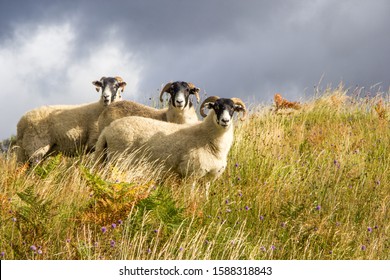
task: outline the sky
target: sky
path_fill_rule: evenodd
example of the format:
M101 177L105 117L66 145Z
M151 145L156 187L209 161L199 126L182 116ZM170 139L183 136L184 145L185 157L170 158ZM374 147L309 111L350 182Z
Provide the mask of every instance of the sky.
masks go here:
M15 0L0 2L0 140L16 134L16 123L25 112L44 105L95 103L100 97L91 82L105 76L120 76L128 83L122 98L150 105L149 97L157 99L160 86L170 81L183 81L192 82L201 89L201 94L216 95L223 97L239 97L248 104L272 104L273 95L278 92L290 100L304 100L312 95L315 87L337 87L342 81L346 88L365 87L388 93L390 82L390 0L297 0L293 1L231 0L114 0L108 1Z

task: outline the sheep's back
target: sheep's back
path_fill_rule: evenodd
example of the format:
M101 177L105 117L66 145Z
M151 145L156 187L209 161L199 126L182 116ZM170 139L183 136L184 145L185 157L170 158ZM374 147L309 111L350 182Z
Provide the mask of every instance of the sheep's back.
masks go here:
M166 109L157 109L131 101L120 101L114 103L109 106L103 111L99 117L98 122L98 126L100 132L114 121L126 117L133 116L137 116L154 119L166 121L165 113Z

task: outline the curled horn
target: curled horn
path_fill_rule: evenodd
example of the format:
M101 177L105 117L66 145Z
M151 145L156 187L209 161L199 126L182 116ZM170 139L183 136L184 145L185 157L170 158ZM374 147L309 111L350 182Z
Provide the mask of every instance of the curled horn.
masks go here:
M207 98L203 101L203 102L200 107L200 113L202 117L206 117L207 116L204 112L204 105L209 102L214 102L220 98L217 96L211 96Z
M240 118L242 121L245 120L247 113L246 107L243 101L239 98L231 98L231 100L235 103L233 104L238 105L242 107L243 108L239 110L242 111L242 117Z
M198 88L192 83L188 83L189 87L190 88L192 93L194 94L196 98L198 103L199 103L200 99L199 92L199 88Z
M171 87L172 83L170 82L171 83L167 83L163 88L160 93L160 101L163 102L163 94L166 92L168 92L168 89Z

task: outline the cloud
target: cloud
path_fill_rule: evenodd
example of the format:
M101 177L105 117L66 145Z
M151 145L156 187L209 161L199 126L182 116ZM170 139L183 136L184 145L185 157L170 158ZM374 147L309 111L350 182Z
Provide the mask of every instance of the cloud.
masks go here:
M125 94L131 93L137 97L137 88L141 69L138 65L136 57L129 52L118 40L113 40L109 37L116 37L115 31L111 30L107 36L107 43L91 47L80 56L76 46L77 34L74 26L70 23L64 23L60 25L36 26L18 26L14 31L13 35L0 46L0 83L2 87L0 94L1 100L6 101L0 104L2 115L0 119L0 140L16 133L16 124L19 118L27 111L40 106L54 104L78 104L92 102L100 98L92 85L92 81L99 79L103 76L121 76L127 83Z
M77 104L94 100L97 96L90 83L104 75L121 75L128 83L124 97L148 104L148 97L158 96L156 90L164 83L171 80L186 80L192 82L209 94L229 97L236 96L248 101L271 102L274 92L281 92L288 100L300 99L313 93L313 88L323 76L322 86L329 84L336 86L342 81L349 87L357 85L368 87L379 82L385 91L389 87L390 57L387 47L390 43L390 38L387 34L390 24L389 10L390 2L383 0L374 1L352 0L341 1L331 0L264 1L250 0L243 2L232 0L218 1L183 1L179 0L161 1L77 1L71 4L57 0L38 0L33 3L29 0L22 10L15 1L1 7L0 15L0 51L0 82L3 88L0 97L9 103L0 106L10 116L9 121L1 120L0 139L12 133L19 117L28 109L46 104L72 103Z

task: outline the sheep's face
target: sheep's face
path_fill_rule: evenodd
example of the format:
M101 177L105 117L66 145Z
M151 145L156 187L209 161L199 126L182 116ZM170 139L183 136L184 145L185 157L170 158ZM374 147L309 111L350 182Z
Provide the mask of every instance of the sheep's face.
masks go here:
M107 77L103 77L99 80L101 81L95 81L91 83L96 86L96 90L99 92L100 89L102 89L101 100L105 106L107 106L113 102L122 100L121 93L126 85L126 83L120 77L116 77L114 78L110 77L106 78Z
M231 99L220 98L214 102L209 102L205 104L206 108L214 110L215 114L215 119L214 119L217 125L224 129L226 129L230 127L233 118L234 112L238 112L243 110L243 106L235 104Z
M200 91L199 90L198 88L191 87L188 83L184 82L174 82L167 91L171 96L170 101L169 101L172 106L180 110L184 110L187 107L191 107L192 105L191 100L190 102L189 97L191 94L195 94Z

